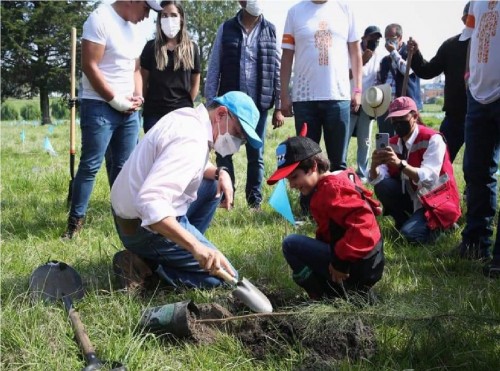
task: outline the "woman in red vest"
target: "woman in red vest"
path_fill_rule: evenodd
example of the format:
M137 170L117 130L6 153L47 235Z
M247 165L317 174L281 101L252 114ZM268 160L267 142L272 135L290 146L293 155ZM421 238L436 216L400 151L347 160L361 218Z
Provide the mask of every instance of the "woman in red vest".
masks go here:
M425 126L421 122L415 102L410 97L399 97L390 104L388 119L390 118L396 134L389 141L389 146L383 149L377 149L373 152L370 173L370 183L374 185L376 194L384 208L384 214L394 217L396 229L411 242L424 243L432 242L440 231L451 228L461 215L459 195L446 144L441 133Z

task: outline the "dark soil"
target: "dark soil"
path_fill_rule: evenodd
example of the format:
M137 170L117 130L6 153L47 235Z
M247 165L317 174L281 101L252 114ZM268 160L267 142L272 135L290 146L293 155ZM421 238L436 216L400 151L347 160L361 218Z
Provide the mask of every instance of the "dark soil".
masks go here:
M361 319L351 316L319 314L312 312L305 314L292 314L283 316L234 319L235 316L249 315L248 309L236 299L226 297L217 304L197 304L198 314L189 312L187 319L189 334L182 338L178 338L174 341L190 341L196 344L210 344L216 341L220 332L230 334L239 340L248 351L252 357L258 360L264 360L268 357L275 358L281 356L286 357L290 355L290 351L298 352L301 356L302 361L298 366L297 370L329 370L334 368L333 362L339 360L348 358L352 360L363 358L367 359L374 355L376 348L375 337L372 328L364 324ZM304 304L303 298L292 296L279 292L265 293L269 298L275 310L282 312L295 312L301 303ZM220 319L233 317L231 320L207 323L199 322L203 320ZM171 335L166 337L172 339Z
M281 353L286 357L291 347L301 349L305 355L299 370L314 370L330 368L329 363L333 361L343 359L347 357L351 359L369 358L374 354L376 347L374 334L371 328L363 324L360 319L345 319L337 320L333 318L312 323L308 317L295 315L275 317L267 317L246 319L207 324L198 322L199 320L218 319L234 316L230 311L218 304L202 304L198 305L200 312L200 317L190 316L189 325L191 333L190 340L199 344L209 344L215 341L219 331L231 334L239 340L249 351L253 357L259 360L263 360L270 355L274 357Z

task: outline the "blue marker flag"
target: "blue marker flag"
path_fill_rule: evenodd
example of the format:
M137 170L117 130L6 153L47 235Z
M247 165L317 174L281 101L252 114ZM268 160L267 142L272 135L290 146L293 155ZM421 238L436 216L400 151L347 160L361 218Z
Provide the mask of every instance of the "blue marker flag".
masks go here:
M53 134L54 130L54 126L53 125L49 125L48 128L48 132L49 134Z
M293 225L295 225L295 220L292 212L291 207L287 193L285 181L286 180L282 179L278 181L273 192L268 201L271 207L272 207Z
M25 130L23 129L20 134L20 139L22 144L24 144L26 135L25 134Z
M50 141L48 137L45 137L44 144L44 150L52 156L56 156L57 154L53 147L52 146Z

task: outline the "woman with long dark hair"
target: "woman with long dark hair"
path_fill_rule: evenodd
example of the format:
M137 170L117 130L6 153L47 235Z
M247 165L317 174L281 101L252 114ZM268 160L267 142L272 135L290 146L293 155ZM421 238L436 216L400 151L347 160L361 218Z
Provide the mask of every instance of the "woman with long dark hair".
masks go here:
M146 44L141 55L141 72L143 81L144 109L143 115L144 119L143 127L145 133L162 117L173 110L185 107L193 107L193 102L198 94L200 82L200 60L198 46L191 40L187 30L185 12L178 1L161 1L162 11L158 13L155 38Z

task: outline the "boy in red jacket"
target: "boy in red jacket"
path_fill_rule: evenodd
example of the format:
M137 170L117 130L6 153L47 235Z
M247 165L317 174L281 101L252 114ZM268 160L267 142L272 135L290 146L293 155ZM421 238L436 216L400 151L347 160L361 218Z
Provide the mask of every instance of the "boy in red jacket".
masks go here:
M350 294L356 293L369 298L371 287L381 279L384 267L383 241L375 215L380 213L379 204L371 198L371 193L364 188L359 178L350 170L330 172L328 159L321 153L321 149L317 143L303 135L290 138L279 145L276 151L278 162L278 168L268 180L267 184L275 184L279 179L287 178L291 188L299 190L303 196L310 195L310 212L317 225L316 238L293 234L286 237L282 245L283 253L293 272L293 280L306 291L311 299L318 299L322 297L346 297Z

